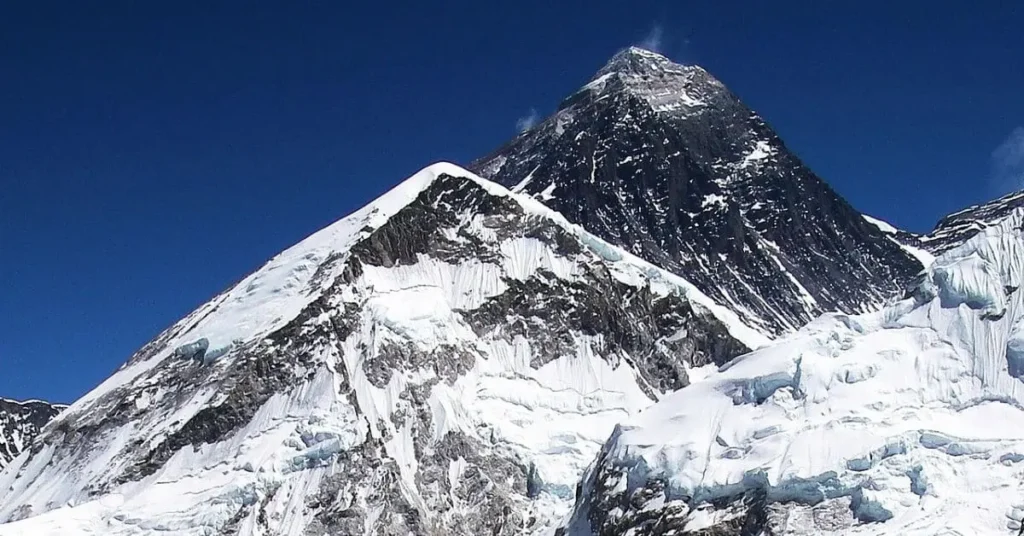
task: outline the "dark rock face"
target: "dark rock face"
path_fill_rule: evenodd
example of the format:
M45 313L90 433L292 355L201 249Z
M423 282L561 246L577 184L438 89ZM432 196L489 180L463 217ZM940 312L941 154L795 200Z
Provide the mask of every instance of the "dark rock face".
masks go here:
M481 308L464 313L471 326L480 334L488 333L508 339L519 335L545 351L536 356L531 364L536 369L550 361L570 354L579 345L570 334L602 335L608 355L630 356L650 387L661 394L685 387L688 383L685 366L702 366L710 363L721 364L750 349L731 337L724 326L709 315L697 313L690 303L675 295L657 297L646 287L638 288L615 281L606 270L596 269L586 274L578 281L566 282L543 270L526 281L510 281L508 291L488 300Z
M241 373L231 378L231 383L222 384L227 393L226 400L218 405L204 408L147 454L144 458L127 470L117 481L124 482L137 480L152 474L179 450L187 446L194 447L221 441L248 422L260 407L275 393L295 384L297 380L292 373L292 362L281 358L275 358L270 351L247 362Z
M556 114L470 167L481 175L542 199L546 204L593 233L689 280L708 296L733 309L747 322L776 335L798 327L823 311L856 312L871 308L903 288L903 283L922 266L881 233L791 153L768 125L701 67L678 65L648 51L629 49L614 57L589 84L565 100Z
M61 412L66 406L52 404L38 400L22 402L0 398L0 470L4 467L19 454L30 446L43 427Z
M963 243L984 229L1007 217L1014 211L1024 206L1024 191L1018 191L989 202L969 207L962 210L948 215L942 218L931 233L920 238L920 244L929 251L937 255L949 250Z

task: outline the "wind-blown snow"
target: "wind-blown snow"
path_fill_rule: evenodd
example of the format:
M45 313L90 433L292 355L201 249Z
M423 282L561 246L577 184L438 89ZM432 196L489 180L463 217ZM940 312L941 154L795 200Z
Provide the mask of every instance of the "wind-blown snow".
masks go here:
M667 482L666 500L684 502L693 529L732 514L724 510L715 515L699 505L734 497L753 485L766 487L769 500L814 506L841 497L851 498L846 524L829 533L910 535L1016 533L1024 516L1024 465L1024 373L1021 335L1024 324L1024 294L1019 290L1024 263L1023 209L936 259L912 297L876 313L858 316L826 315L778 343L740 357L709 376L677 392L617 428L605 448L609 454L601 466L626 471L631 488L660 477ZM584 501L577 508L571 528L578 534L589 534L590 504ZM791 525L794 534L822 533L813 525ZM584 485L594 486L595 468Z

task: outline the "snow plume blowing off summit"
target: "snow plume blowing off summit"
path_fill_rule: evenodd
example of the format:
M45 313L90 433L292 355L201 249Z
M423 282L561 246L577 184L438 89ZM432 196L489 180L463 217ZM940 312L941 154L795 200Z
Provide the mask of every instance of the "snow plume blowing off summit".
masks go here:
M1024 127L1017 127L1011 133L993 152L991 156L992 172L992 178L1000 193L1010 190L1014 191L1024 189Z
M715 366L768 341L688 283L600 240L538 203L447 163L425 169L366 207L302 241L174 325L137 352L118 372L58 416L0 475L0 522L0 535L305 535L342 534L403 535L551 534L571 508L576 484L616 423L689 383L696 367Z

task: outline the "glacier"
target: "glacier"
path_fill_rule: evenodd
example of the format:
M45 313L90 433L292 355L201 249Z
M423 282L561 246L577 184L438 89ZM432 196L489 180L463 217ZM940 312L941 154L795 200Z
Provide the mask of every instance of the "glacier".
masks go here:
M561 532L574 535L755 534L1005 534L1020 530L1024 509L1024 385L1021 378L1024 301L1019 290L1024 264L1024 210L1018 210L937 257L903 298L877 312L858 315L826 314L792 335L732 361L617 426L583 480L573 515Z

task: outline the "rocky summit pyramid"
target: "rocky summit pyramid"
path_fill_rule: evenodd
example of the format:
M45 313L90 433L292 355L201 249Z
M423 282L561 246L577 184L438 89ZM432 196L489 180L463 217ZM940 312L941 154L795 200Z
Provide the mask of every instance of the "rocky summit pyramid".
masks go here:
M578 480L616 424L715 367L767 340L689 283L595 237L529 197L517 195L451 164L426 168L368 206L305 239L165 331L139 351L110 378L64 411L0 475L0 523L0 535L147 534L200 535L511 535L552 533L572 505Z
M903 285L923 267L915 258L871 224L796 157L758 114L749 109L719 81L699 66L680 65L648 50L632 47L615 55L587 84L567 98L553 115L491 154L473 163L469 169L519 192L530 194L591 232L689 280L704 293L737 313L745 322L776 335L791 331L825 311L857 312L873 309L902 290Z

